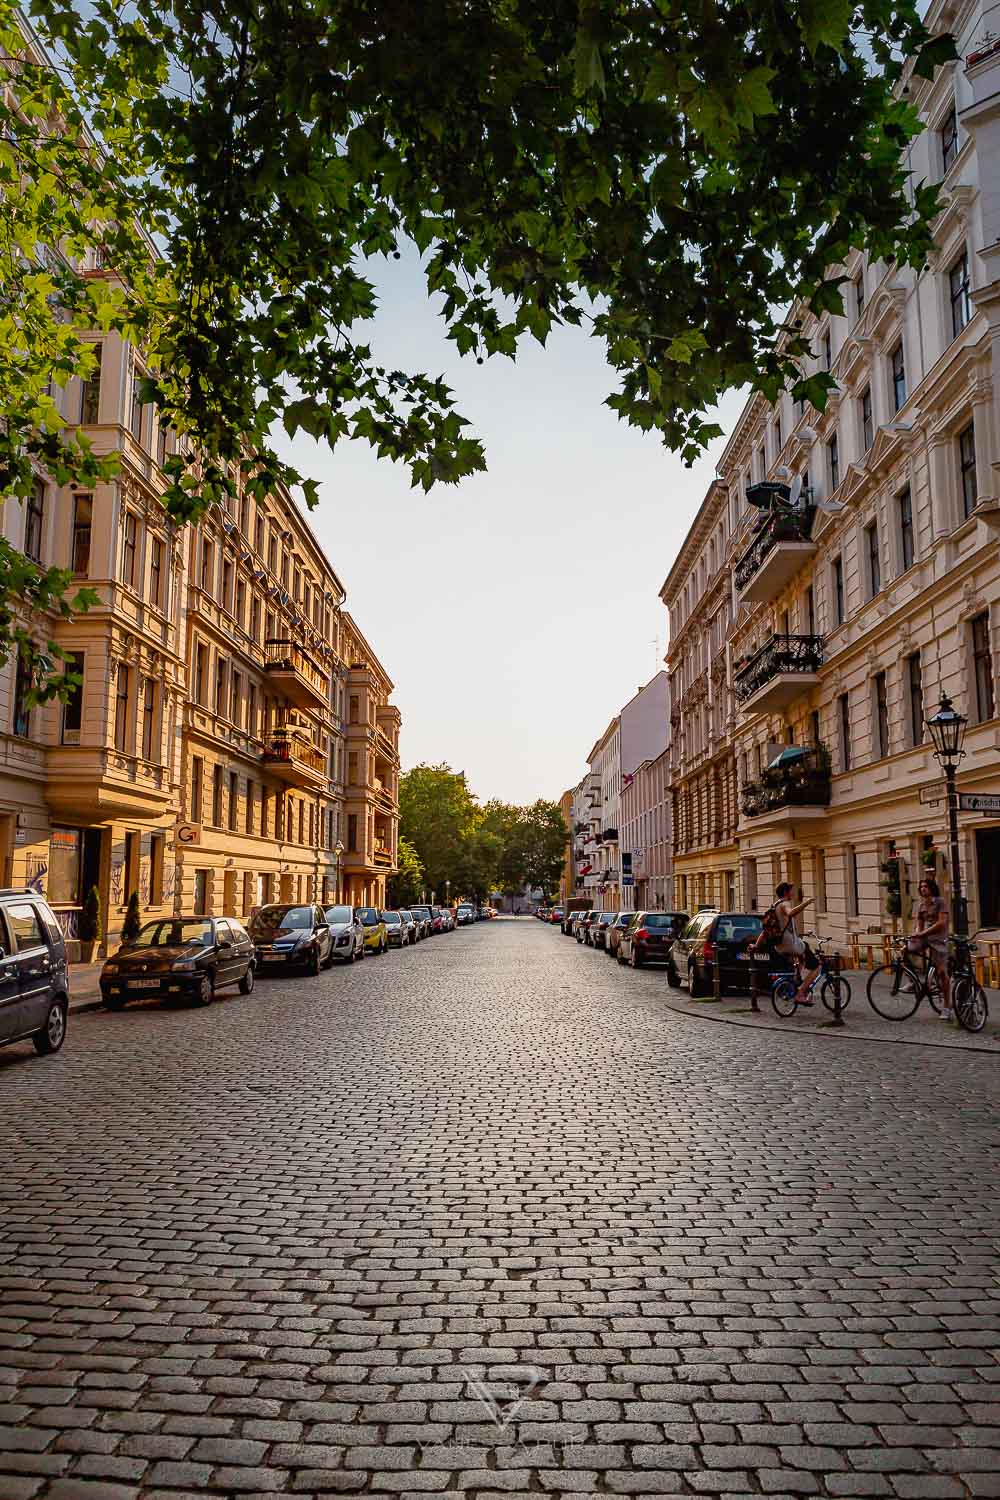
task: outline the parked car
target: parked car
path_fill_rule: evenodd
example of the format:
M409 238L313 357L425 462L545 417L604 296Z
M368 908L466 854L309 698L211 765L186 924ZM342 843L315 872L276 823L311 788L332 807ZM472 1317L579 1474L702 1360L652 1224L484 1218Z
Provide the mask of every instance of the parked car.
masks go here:
M453 931L455 927L455 922L453 913L450 908L442 908L441 914L442 918L442 930L448 932Z
M406 944L406 929L399 910L383 910L380 915L386 931L387 944L388 948L403 948Z
M549 922L553 925L561 925L564 914L562 908L553 908L549 916Z
M714 990L716 964L718 965L721 991L731 988L749 992L752 963L751 949L762 928L762 917L756 913L739 913L704 910L691 917L672 945L667 979L674 986L686 985L694 998L708 994ZM792 967L787 961L779 957L770 965L768 972Z
M471 925L475 920L475 914L474 909L469 905L461 905L457 908L456 917L456 921L457 925Z
M588 934L591 923L599 918L600 912L594 908L582 913L576 925L575 935L577 942L587 944Z
M388 948L388 938L386 928L378 909L371 907L357 907L356 912L363 928L365 953L384 954Z
M317 976L322 968L329 967L333 959L333 945L331 933L323 909L318 906L272 903L255 909L247 928L256 948L256 961L259 968L273 969L281 965L288 967L303 967L310 973Z
M339 961L352 963L364 957L364 929L353 908L347 905L339 905L326 908L325 917L330 928L333 958Z
M203 1005L209 1004L217 991L236 984L244 995L253 991L257 959L254 941L237 919L193 916L151 920L142 926L137 936L104 962L99 981L103 1004L109 1009L122 1009L130 1000L166 996L184 997Z
M619 940L617 958L619 963L628 963L633 967L639 967L648 962L669 963L670 949L676 935L689 920L686 913L679 913L654 911L633 913Z
M422 939L431 936L431 907L424 905L411 906L410 910L418 925L418 937Z
M0 1044L30 1039L39 1055L57 1053L64 1043L67 1026L69 987L65 943L60 925L46 901L27 890L0 889Z
M622 937L634 913L630 912L620 912L615 916L615 920L608 928L605 941L606 952L611 956L616 958Z
M606 943L607 935L618 914L614 912L602 912L596 921L592 922L589 931L589 937L590 945L596 949L606 950Z
M442 909L438 906L431 905L430 909L431 930L432 934L439 934L444 930L444 915Z
M400 916L403 922L406 935L406 943L412 946L416 944L419 935L418 926L416 919L408 909L400 909Z

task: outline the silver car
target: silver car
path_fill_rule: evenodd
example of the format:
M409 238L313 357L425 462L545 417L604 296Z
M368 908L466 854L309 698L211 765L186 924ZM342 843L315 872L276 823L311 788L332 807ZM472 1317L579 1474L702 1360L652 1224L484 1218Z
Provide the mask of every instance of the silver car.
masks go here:
M354 962L364 957L364 929L352 906L340 905L326 908L325 917L330 929L332 944L331 957L342 962Z

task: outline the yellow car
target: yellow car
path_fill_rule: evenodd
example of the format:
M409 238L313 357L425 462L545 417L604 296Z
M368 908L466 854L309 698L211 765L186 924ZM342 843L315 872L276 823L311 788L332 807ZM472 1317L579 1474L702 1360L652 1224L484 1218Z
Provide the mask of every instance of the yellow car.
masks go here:
M355 909L355 914L361 922L364 930L363 945L366 953L382 954L388 950L388 937L386 927L377 908L371 907L359 907Z

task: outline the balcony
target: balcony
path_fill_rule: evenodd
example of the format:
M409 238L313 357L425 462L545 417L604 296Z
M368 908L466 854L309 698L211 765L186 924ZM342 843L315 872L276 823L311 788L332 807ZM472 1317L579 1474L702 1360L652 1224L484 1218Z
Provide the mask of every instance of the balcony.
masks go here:
M270 638L264 641L265 669L268 683L289 701L302 708L313 709L327 706L329 699L329 678L298 643L287 639Z
M747 604L772 602L801 567L818 549L810 539L815 507L810 506L800 514L774 510L762 522L748 547L736 563L734 574L739 603Z
M818 635L775 634L771 636L756 653L736 665L734 684L736 699L745 713L773 712L784 708L818 682L818 673L823 660L823 637Z
M824 746L802 751L800 760L790 765L765 769L758 780L744 784L740 793L742 817L750 820L795 821L824 816L831 800L831 777L829 752Z
M292 785L310 788L319 788L327 782L327 768L323 754L301 735L291 732L275 732L266 743L262 758L264 768L274 776Z
M618 843L619 835L617 828L609 827L602 830L601 839L606 843L611 842Z
M376 844L373 857L375 866L381 869L390 868L393 864L393 858L391 849L384 845Z

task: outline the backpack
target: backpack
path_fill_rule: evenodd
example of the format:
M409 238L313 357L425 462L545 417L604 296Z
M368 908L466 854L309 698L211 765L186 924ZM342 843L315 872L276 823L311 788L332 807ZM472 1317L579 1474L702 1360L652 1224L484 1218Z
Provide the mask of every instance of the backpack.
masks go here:
M770 906L763 915L761 931L754 943L754 950L760 952L775 948L780 942L785 929L778 914L775 906Z

